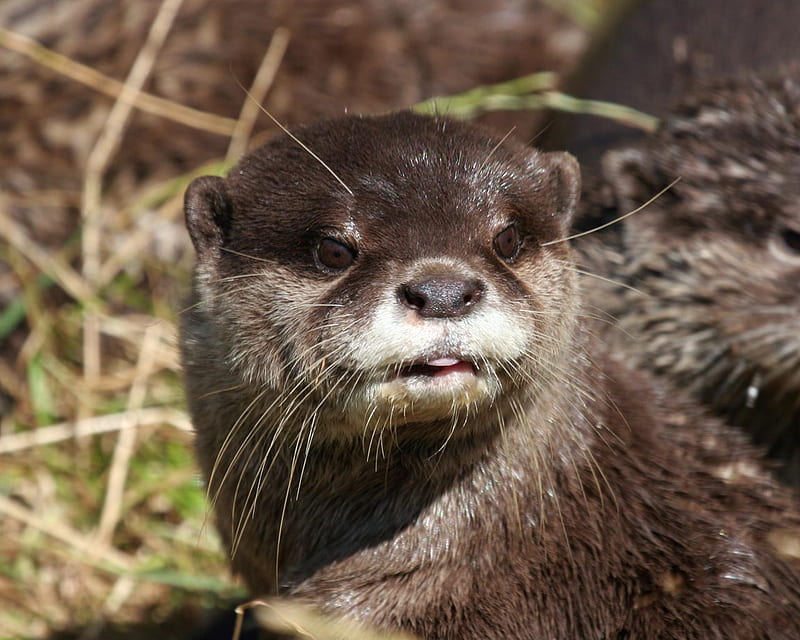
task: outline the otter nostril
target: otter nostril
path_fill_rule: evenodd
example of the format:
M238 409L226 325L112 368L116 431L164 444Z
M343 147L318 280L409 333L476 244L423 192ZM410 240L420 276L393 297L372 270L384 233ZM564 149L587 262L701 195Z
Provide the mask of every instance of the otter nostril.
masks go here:
M475 283L471 289L463 295L463 304L466 306L470 306L476 304L480 300L481 294L482 289L480 283Z
M480 299L484 288L483 282L475 280L465 280L458 278L432 278L424 281L403 284L399 290L399 298L404 305L415 310L421 317L436 317L440 318L460 316L470 312Z
M427 298L421 290L410 285L404 285L401 289L401 297L406 304L412 308L419 310L423 309L427 302Z

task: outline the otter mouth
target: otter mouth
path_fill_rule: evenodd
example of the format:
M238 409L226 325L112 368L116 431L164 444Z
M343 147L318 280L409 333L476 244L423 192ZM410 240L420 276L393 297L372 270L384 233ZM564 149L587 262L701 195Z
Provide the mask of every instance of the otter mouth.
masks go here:
M459 411L473 407L490 399L497 390L491 384L493 378L485 376L473 361L454 355L443 356L436 354L405 364L399 364L389 372L386 378L374 388L374 396L370 399L385 410L391 420L398 424L446 419Z
M450 357L442 357L411 364L401 368L397 373L397 378L425 377L432 378L437 378L460 373L465 373L475 375L477 374L477 368L473 362Z

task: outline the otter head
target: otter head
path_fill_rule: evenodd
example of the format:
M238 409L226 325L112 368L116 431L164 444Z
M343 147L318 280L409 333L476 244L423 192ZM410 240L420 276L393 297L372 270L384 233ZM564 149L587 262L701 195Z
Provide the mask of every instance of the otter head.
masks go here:
M298 129L297 138L279 137L244 158L225 180L206 176L192 183L186 197L186 222L197 253L196 284L200 307L225 355L215 366L229 370L232 385L243 384L279 410L281 422L317 431L317 437L367 436L390 429L394 438L460 436L464 430L488 428L499 414L543 394L552 380L559 377L568 354L576 304L575 284L566 243L556 242L567 235L580 187L576 162L567 154L542 154L516 143L495 139L467 125L449 120L402 113L372 118L350 117ZM469 419L483 413L487 420Z

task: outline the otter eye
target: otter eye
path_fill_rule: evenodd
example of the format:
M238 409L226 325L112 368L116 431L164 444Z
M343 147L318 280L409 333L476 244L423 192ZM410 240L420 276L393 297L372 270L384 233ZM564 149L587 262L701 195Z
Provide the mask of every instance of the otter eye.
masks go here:
M511 225L506 228L497 235L494 240L494 244L495 250L500 257L505 260L511 260L517 256L521 245L520 240L519 233L515 225Z
M796 254L800 254L800 231L789 228L784 228L780 234L780 238L786 249Z
M790 261L794 265L800 258L800 231L789 227L784 227L772 235L769 244L769 248L776 257L784 261Z
M355 258L355 254L354 250L342 243L331 238L323 238L317 247L316 254L320 264L329 269L337 271L345 269L351 265Z

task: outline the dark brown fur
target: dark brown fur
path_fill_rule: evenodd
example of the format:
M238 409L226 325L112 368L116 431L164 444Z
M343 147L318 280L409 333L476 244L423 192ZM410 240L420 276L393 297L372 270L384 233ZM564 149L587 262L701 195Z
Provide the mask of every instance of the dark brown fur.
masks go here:
M625 344L636 364L671 379L674 384L689 391L729 421L745 427L777 457L786 462L785 478L800 483L800 205L800 67L793 66L766 80L748 76L696 89L671 113L658 133L639 145L609 153L604 160L602 174L586 189L585 214L589 218L613 217L635 208L677 177L682 180L649 207L625 222L615 250L607 245L598 261L597 246L589 248L591 268L635 287L636 291L620 288L610 294L602 284L593 284L592 302L617 318L620 330L609 335L619 345ZM589 240L589 245L605 239L599 236Z
M641 374L633 374L601 350L583 327L568 245L557 241L568 232L579 188L576 165L562 154L543 155L451 121L401 114L377 118L350 118L299 129L296 134L334 170L341 182L288 138L280 138L249 155L226 179L203 178L191 185L186 198L187 224L198 255L193 306L183 317L182 344L189 403L197 430L197 450L232 564L255 594L279 592L308 602L327 612L385 628L402 628L429 639L558 638L787 639L800 637L800 576L788 553L799 524L794 497L775 485L743 439ZM484 349L506 353L508 342L526 336L519 357L502 363L474 352L479 372L497 392L463 402L454 395L452 411L429 414L414 404L375 420L387 408L381 398L357 416L364 381L400 373L407 361L358 368L363 349L377 359L398 342L372 328L378 311L402 317L395 330L407 338L407 358L413 360L425 332L469 336L485 315L514 323ZM392 296L409 277L443 272L478 278L484 292L475 309L458 317L423 317ZM314 254L324 237L334 237L355 249L353 265L331 274ZM513 259L502 259L492 240L513 223L523 244Z

